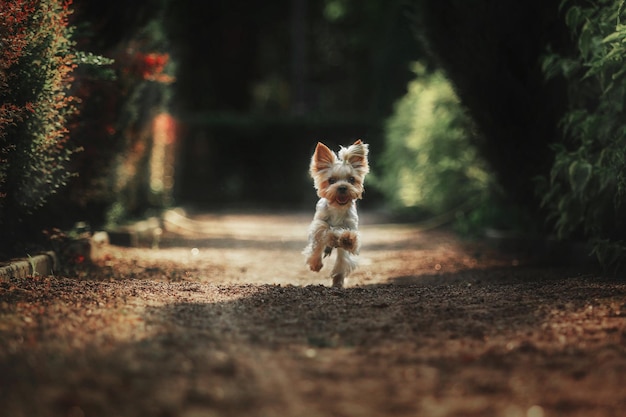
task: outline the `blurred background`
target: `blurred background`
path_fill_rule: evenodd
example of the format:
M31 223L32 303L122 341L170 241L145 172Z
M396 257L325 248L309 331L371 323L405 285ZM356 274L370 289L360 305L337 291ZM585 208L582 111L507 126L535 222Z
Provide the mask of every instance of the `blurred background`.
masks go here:
M25 241L37 241L44 231L70 228L79 220L98 228L112 227L178 206L209 210L312 210L316 199L307 170L310 157L318 140L335 149L359 138L370 144L372 168L362 208L383 211L398 221L434 221L468 235L482 235L488 230L591 242L595 254L606 264L617 264L626 252L624 218L624 106L626 90L624 10L620 1L590 3L562 0L471 0L278 0L273 2L165 0L111 1L77 0L2 0L0 79L0 253L23 251Z

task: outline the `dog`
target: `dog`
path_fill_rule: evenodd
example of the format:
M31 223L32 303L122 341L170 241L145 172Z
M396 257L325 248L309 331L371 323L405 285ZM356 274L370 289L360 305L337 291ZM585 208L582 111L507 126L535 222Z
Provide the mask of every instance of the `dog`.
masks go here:
M362 198L364 190L364 180L369 171L368 153L370 148L359 139L347 148L341 147L337 155L323 144L319 142L311 159L309 171L319 198L317 203L314 218L309 228L308 245L303 252L306 257L306 263L312 271L319 272L323 266L323 258L329 256L334 248L338 249L336 259L331 275L333 287L342 288L346 277L357 267L354 255L358 255L360 247L356 201Z

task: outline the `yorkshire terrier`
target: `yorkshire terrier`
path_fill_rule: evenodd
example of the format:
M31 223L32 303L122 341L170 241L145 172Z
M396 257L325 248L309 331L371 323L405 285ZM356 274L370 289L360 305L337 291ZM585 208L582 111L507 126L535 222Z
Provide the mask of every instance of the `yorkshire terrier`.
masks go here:
M331 275L333 287L343 288L344 280L356 267L356 261L352 255L358 255L360 246L356 200L361 199L364 189L364 179L369 170L368 157L368 145L358 140L347 148L341 147L337 155L322 143L318 143L310 163L310 173L314 181L314 186L319 197L314 218L309 228L309 242L303 253L306 257L306 263L312 271L319 272L323 266L322 259L331 254L333 247L337 249L336 260Z

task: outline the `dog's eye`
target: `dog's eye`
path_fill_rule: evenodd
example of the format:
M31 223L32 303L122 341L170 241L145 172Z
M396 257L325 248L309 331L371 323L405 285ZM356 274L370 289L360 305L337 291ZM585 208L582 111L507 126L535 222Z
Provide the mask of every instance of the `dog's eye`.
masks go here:
M336 181L336 178L332 177L328 179L328 183L331 185L336 183L337 179Z
M355 182L355 177L349 177L348 181L350 184L354 184Z

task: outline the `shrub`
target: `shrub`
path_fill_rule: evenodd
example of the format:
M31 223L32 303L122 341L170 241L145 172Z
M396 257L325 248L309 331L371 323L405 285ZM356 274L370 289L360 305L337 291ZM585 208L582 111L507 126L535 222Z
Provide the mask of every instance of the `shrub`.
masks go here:
M549 146L558 139L558 121L564 113L565 95L563 83L556 80L547 82L539 64L549 43L558 49L567 44L567 29L558 14L559 0L477 0L469 1L447 0L413 0L408 3L414 6L414 28L431 62L444 70L456 93L476 124L481 134L473 142L493 172L507 205L514 205L527 212L535 227L541 225L544 215L539 209L541 199L536 194L534 178L547 175L552 165L553 153Z
M72 30L68 23L71 0L0 0L0 35L3 47L0 53L0 226L2 232L1 242L5 248L12 244L17 232L26 218L43 205L52 194L65 184L71 175L67 168L70 156L76 150L68 145L68 122L76 112L76 100L69 92L72 80L72 72L76 66L71 37Z
M626 205L626 25L622 23L625 16L624 1L609 1L587 2L582 5L565 0L561 5L565 13L565 20L576 42L576 50L570 55L551 53L544 59L543 68L548 78L562 76L569 85L569 109L561 122L563 141L553 147L555 154L555 161L549 177L539 179L539 190L543 196L543 204L548 210L559 238L584 237L591 241L594 253L603 264L609 265L622 261L626 253L626 219L623 215Z
M450 84L441 71L430 73L418 63L415 67L416 78L409 85L407 94L396 103L395 111L385 124L386 147L383 157L383 174L377 180L377 185L396 209L419 212L423 215L439 214L477 206L487 195L491 179L485 165L470 142L473 131L472 121L466 114Z

